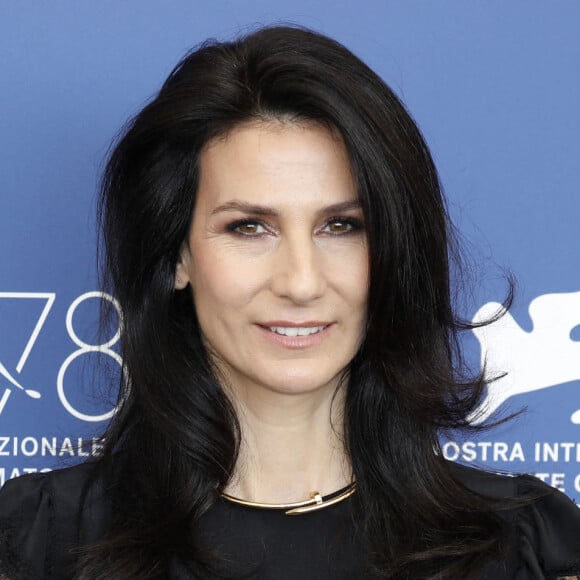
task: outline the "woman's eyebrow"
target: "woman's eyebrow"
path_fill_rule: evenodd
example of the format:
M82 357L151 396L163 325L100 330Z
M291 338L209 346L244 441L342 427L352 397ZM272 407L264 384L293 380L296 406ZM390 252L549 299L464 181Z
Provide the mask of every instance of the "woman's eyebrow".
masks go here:
M279 216L279 212L273 208L265 206L252 204L241 201L233 200L220 205L213 210L212 209L211 215L213 215L224 212L236 211L254 215L275 216Z
M211 211L211 215L215 215L219 213L226 212L236 211L252 215L271 216L279 216L280 212L276 209L268 206L258 205L236 200L233 200L220 205ZM348 211L361 209L361 204L358 199L348 201L330 205L322 208L317 211L317 215L326 215L337 214Z
M320 215L325 215L338 214L354 210L358 210L362 209L362 205L358 199L354 199L352 200L330 205L320 209L317 213Z

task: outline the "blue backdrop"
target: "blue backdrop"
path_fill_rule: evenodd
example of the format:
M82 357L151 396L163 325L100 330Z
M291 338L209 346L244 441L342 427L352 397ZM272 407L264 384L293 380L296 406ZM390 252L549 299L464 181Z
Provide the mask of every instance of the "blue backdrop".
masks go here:
M96 319L99 295L96 291L94 210L98 178L110 141L124 121L142 107L186 50L209 36L228 39L259 24L286 22L300 23L336 37L371 65L402 97L421 127L431 147L474 270L473 289L460 301L463 313L473 320L495 309L507 290L502 269L512 269L520 284L513 310L489 330L465 337L466 350L475 366L485 351L490 368L512 371L491 387L486 411L528 408L526 415L475 440L447 439L444 446L446 457L499 470L532 472L580 500L580 283L578 225L580 216L579 166L580 154L580 2L570 0L551 5L539 0L419 1L318 2L311 0L197 1L33 1L1 3L0 22L0 483L23 472L58 467L94 450L93 436L103 429L113 409L105 377L92 372L99 356L113 375L118 366L117 335L96 339Z

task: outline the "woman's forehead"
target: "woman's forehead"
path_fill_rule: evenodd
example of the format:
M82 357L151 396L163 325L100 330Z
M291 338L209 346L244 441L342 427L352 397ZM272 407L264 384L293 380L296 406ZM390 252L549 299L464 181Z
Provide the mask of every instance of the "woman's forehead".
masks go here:
M205 201L217 207L235 200L248 204L272 206L277 203L288 204L319 201L334 204L357 199L357 195L346 149L343 143L327 129L317 124L294 123L270 121L246 123L237 127L221 138L213 140L202 152L200 160L199 203Z

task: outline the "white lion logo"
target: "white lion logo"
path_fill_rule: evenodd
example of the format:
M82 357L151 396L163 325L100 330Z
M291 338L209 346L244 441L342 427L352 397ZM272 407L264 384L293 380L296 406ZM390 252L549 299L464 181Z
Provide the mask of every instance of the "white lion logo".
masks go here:
M473 331L481 346L481 364L485 362L491 375L508 373L489 385L487 398L472 417L474 422L480 422L487 418L512 396L562 384L580 379L580 342L571 339L571 330L580 324L580 292L549 294L538 296L530 303L529 312L534 328L531 332L523 331L507 311L497 322ZM503 307L494 301L482 306L475 315L474 323L489 319ZM580 408L571 415L571 423L580 424Z

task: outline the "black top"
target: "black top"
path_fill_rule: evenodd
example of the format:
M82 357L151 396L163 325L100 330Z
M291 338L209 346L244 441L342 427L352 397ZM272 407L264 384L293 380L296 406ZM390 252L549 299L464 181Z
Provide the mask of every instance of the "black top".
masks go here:
M224 557L226 572L258 580L351 580L364 578L364 546L358 544L352 529L351 498L340 503L309 514L288 517L282 510L270 511L242 506L223 500L214 505L200 523L202 530ZM97 540L106 528L107 504L98 488L92 489L81 514L79 537L77 516L81 490L89 472L87 464L44 474L31 474L7 482L0 494L0 578L4 580L72 578L66 571L74 567L74 557L67 548ZM528 475L515 478L490 474L454 464L453 470L458 480L475 491L493 497L517 497L530 492L546 492L538 501L503 514L517 539L507 562L499 564L491 562L480 576L481 580L535 580L580 575L580 510L566 496ZM174 562L169 577L175 580L190 577L180 562Z

